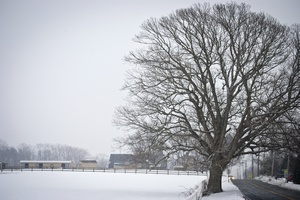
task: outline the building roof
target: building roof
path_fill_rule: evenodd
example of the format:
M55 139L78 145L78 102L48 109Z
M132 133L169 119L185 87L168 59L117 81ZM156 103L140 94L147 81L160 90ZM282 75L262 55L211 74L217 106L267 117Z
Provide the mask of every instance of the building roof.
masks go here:
M133 155L131 154L111 154L110 157L109 162L114 163L123 163L132 161L133 157Z
M60 164L65 163L72 163L72 161L46 161L38 160L40 161L30 160L21 160L20 163L62 163Z

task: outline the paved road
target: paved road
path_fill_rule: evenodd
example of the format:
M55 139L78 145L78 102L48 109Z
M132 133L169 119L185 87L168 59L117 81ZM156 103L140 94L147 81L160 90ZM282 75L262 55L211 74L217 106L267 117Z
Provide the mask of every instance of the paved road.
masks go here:
M245 198L245 199L250 200L300 200L300 191L291 190L283 188L266 183L262 182L258 180L233 180L233 182L240 190L243 194Z

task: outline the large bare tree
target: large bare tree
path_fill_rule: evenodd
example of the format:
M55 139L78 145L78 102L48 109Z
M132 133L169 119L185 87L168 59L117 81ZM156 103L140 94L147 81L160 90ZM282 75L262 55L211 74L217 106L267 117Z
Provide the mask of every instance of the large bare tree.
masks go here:
M210 175L208 181L208 193L222 192L221 177L222 173L233 158L245 153L254 153L260 151L262 146L267 147L268 139L277 135L271 129L278 118L295 107L299 105L299 63L294 63L299 55L294 55L295 50L292 41L289 27L282 25L271 16L261 13L250 12L250 6L243 4L230 3L226 4L204 5L198 4L186 9L180 9L169 15L158 19L151 18L141 25L142 32L133 39L141 46L138 50L129 53L125 60L135 66L129 73L124 89L130 91L127 106L123 106L117 109L114 123L118 126L123 127L138 135L140 140L148 140L151 148L163 148L166 156L177 151L196 151L208 160Z

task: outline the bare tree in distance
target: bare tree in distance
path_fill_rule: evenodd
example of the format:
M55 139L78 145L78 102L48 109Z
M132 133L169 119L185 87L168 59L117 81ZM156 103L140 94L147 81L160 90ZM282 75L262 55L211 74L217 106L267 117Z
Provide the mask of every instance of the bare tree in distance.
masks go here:
M18 162L19 156L17 151L14 147L10 147L4 140L0 139L0 162L4 162L6 166L6 167L17 166L15 165L19 163Z
M156 144L151 141L152 139L150 135L140 134L135 134L133 135L128 135L128 137L122 138L115 138L114 141L117 146L117 148L122 149L122 148L127 150L125 151L131 152L133 155L133 162L137 165L135 166L139 166L143 168L150 168L150 166L153 168L159 168L159 166L161 166L162 162L166 162L166 158L163 153L164 149L163 145L159 144Z
M126 129L139 136L140 140L149 140L149 148L162 148L166 156L179 151L195 151L209 160L209 173L207 193L213 193L222 192L221 181L222 173L233 159L243 154L259 152L268 149L269 140L282 132L271 129L281 116L299 106L300 89L299 84L299 54L294 56L295 46L291 44L295 37L290 28L281 24L272 17L263 13L255 13L250 11L250 5L233 3L205 5L196 4L186 9L180 9L165 17L158 19L151 18L141 25L142 32L135 37L134 41L140 44L141 48L131 53L124 59L135 67L128 74L127 81L123 89L129 91L127 106L118 107L114 120L115 125ZM300 29L294 29L298 34Z
M35 144L36 158L38 160L69 160L73 161L75 165L81 160L91 156L90 155L89 152L85 149L66 145L41 143L36 145Z
M18 145L17 149L19 154L19 159L22 160L34 160L35 158L35 149L30 145L28 145L24 143L23 143L19 145Z
M95 159L97 162L97 167L101 169L104 169L108 167L109 161L108 155L102 154L98 154Z

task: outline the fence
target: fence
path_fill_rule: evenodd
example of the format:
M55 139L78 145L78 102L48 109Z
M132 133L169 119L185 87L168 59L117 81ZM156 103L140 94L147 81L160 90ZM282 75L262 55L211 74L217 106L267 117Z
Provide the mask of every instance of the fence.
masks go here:
M177 175L206 176L206 173L204 173L197 171L191 171L171 170L159 170L153 169L155 170L145 169L113 169L109 168L97 169L96 168L92 169L76 169L78 168L67 169L59 168L61 169L41 168L11 168L9 169L2 169L1 172L14 172L33 171L56 171L75 172L93 172L112 173L126 173L145 174L158 174L173 175Z
M192 194L185 199L186 200L201 200L202 198L203 192L207 187L207 180L203 180L198 186L198 188L196 188Z

